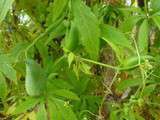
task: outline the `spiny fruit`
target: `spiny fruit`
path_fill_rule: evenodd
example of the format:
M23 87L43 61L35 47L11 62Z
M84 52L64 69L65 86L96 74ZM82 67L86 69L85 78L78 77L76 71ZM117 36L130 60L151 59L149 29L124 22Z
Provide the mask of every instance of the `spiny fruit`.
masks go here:
M31 59L27 59L26 64L26 70L25 85L26 91L28 95L33 96L40 96L45 94L46 90L46 80L47 82L46 76L43 70L39 64L33 60Z

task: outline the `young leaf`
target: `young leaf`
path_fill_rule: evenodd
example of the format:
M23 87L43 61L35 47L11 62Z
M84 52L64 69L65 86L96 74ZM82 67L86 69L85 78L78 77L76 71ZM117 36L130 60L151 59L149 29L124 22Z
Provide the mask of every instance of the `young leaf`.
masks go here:
M148 43L149 29L148 21L146 20L144 20L140 27L138 35L138 46L140 54L146 54L148 51Z
M87 64L83 62L81 62L80 67L81 71L85 73L86 74L91 75L92 74L90 70L91 70L91 67Z
M78 29L80 36L80 41L86 50L86 51L90 56L91 59L97 60L99 52L99 40L100 32L99 25L98 21L96 17L86 5L80 0L72 0L72 8L74 19L74 21Z
M73 53L69 53L68 56L68 61L69 67L70 67L75 58L75 57Z
M7 93L7 84L4 77L0 71L0 98L2 98L2 99L6 97Z
M0 24L2 22L10 8L14 0L0 0Z

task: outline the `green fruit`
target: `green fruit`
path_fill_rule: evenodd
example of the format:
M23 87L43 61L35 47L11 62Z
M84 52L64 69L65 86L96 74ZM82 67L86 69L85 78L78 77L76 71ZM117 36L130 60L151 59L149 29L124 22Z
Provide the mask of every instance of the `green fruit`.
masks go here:
M78 44L78 40L79 36L78 35L78 31L75 24L72 22L71 25L71 27L69 31L67 32L64 43L64 48L70 51L73 51L77 48Z
M43 70L40 65L33 60L29 59L28 61L27 59L26 66L26 73L25 86L27 94L31 96L37 96L44 95L44 94L46 90L46 77L44 72L43 71Z

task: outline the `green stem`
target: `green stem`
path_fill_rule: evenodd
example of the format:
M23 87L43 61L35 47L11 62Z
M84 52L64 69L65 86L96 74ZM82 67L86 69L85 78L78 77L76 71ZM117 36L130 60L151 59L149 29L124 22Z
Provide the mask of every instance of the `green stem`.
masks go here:
M118 72L119 68L117 67L116 67L106 64L98 62L93 60L83 58L79 58L83 61L84 61L95 64L105 67L117 70Z
M134 65L129 67L118 67L106 64L92 60L84 58L80 58L81 60L87 62L91 63L105 67L113 69L117 71L123 71L135 68L139 66L139 64Z

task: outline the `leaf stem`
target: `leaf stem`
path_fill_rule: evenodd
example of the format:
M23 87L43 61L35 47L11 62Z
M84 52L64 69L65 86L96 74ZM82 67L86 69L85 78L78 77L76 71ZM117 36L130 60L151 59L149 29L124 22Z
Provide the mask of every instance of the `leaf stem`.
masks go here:
M106 67L117 70L118 72L119 68L117 67L116 67L106 64L92 60L84 58L79 58L83 61L84 61L95 64Z

